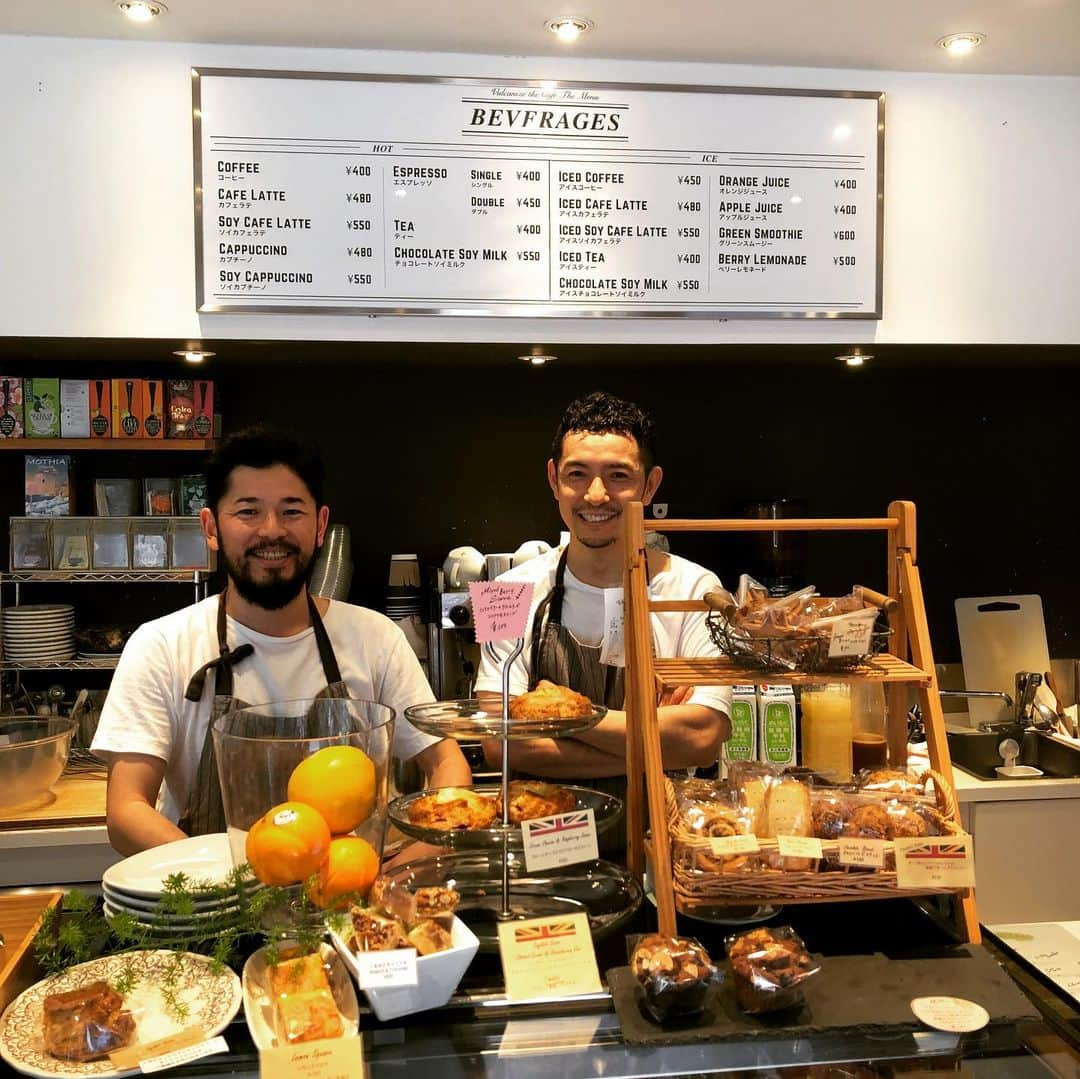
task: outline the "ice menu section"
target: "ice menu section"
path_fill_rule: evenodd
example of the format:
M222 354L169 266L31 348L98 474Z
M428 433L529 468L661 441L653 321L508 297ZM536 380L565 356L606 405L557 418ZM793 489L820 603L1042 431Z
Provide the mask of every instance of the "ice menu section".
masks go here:
M210 71L195 72L197 298L201 312L291 310L539 316L881 317L882 101L879 94L594 85Z

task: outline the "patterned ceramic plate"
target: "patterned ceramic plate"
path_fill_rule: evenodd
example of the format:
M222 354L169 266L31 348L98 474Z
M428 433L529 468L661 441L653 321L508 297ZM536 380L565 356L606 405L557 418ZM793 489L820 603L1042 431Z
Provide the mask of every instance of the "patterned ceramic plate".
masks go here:
M211 1037L222 1032L237 1013L242 1000L241 982L228 967L216 975L211 972L211 960L201 955L163 951L132 952L122 956L102 957L36 983L15 999L0 1021L0 1058L17 1071L44 1079L65 1079L72 1076L112 1077L139 1074L139 1068L118 1070L107 1058L86 1063L61 1060L48 1053L43 1045L43 1000L51 994L79 988L99 980L114 982L133 959L139 977L133 989L125 997L125 1006L136 1018L136 1042L152 1042L197 1024ZM168 1010L161 989L179 960L180 969L174 985L179 1001L189 1009L183 1019Z

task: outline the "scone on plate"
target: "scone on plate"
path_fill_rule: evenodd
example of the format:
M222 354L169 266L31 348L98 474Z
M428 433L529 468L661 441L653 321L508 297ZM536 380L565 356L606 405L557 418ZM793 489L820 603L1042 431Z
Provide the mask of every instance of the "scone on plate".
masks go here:
M514 780L509 783L509 820L514 823L570 812L577 806L576 797L572 792L555 784L539 780ZM501 790L496 799L496 815L501 821L503 811Z
M508 708L511 719L526 720L588 717L596 711L589 698L566 687L560 686L546 680L540 680L535 689L512 699Z
M495 800L468 788L449 787L438 789L415 800L407 809L410 822L430 829L444 831L480 829L489 828L495 820L496 808Z

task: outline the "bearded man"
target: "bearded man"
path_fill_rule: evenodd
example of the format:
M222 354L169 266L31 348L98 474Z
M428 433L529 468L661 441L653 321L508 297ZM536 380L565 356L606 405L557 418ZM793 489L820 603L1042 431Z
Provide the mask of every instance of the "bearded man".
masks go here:
M324 541L330 510L323 500L324 468L317 449L257 428L229 438L208 463L207 502L200 519L210 548L218 553L228 579L222 593L140 626L123 650L91 749L108 762L107 824L111 845L125 855L188 836L225 830L210 728L213 718L250 704L331 696L378 701L396 713L393 752L399 759L415 759L430 786L470 786L471 770L455 742L420 733L403 717L405 707L434 700L421 668L401 629L383 615L361 607L310 595L308 586L316 554Z

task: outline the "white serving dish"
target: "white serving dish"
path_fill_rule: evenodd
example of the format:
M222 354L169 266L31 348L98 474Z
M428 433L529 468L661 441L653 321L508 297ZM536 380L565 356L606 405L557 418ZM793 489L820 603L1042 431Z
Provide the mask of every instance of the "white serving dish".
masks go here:
M417 981L416 986L406 986L363 990L376 1017L382 1021L445 1005L450 999L479 948L479 938L456 916L451 928L452 948L416 959ZM356 957L349 947L352 931L350 926L341 934L331 931L331 939L347 968L359 983L360 972Z
M223 884L234 868L227 833L215 833L210 835L190 837L140 852L109 867L101 880L112 889L140 897L159 897L163 892L165 879L175 873L184 872L191 884Z
M242 979L245 1018L255 1046L259 1049L278 1048L279 1040L275 1029L272 1000L267 979L266 945L251 955L244 965ZM320 946L320 953L327 968L332 993L343 1022L344 1038L358 1037L359 1019L359 1007L355 989L347 968L333 947L323 942ZM285 941L276 946L281 950L287 949L292 942Z

